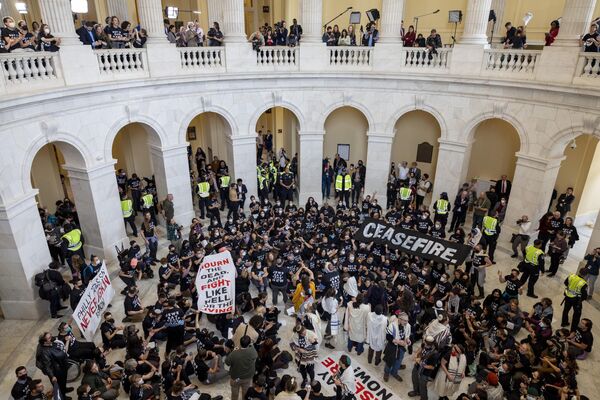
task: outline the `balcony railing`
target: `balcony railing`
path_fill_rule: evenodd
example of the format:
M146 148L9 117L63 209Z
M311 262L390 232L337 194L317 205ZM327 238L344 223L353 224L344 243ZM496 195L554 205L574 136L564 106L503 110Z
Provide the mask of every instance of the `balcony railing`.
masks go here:
M533 79L536 65L542 52L538 50L522 50L500 49L485 50L484 57L484 64L482 70L485 76L503 76L520 77L526 79Z
M432 51L426 48L403 48L403 58L402 67L410 69L435 70L448 70L450 66L452 48L439 48Z
M127 79L135 77L145 77L149 76L147 54L145 49L109 49L105 50L95 50L100 70L100 75L103 80L110 79Z
M185 47L183 48L177 48L180 54L181 67L185 70L204 71L212 71L218 69L225 69L225 65L224 56L225 52L223 47L191 47L189 48Z
M328 47L329 59L329 65L334 66L349 67L353 69L363 67L372 67L373 51L373 47L346 47L342 46L340 47Z
M59 58L58 53L50 52L27 52L25 53L12 53L0 55L0 66L5 84L9 91L16 88L26 87L41 88L57 86L63 84L59 66Z
M298 47L274 46L264 46L256 51L256 65L260 67L269 67L269 69L280 70L294 70L299 68Z
M595 80L600 81L600 53L585 52L579 55L578 67L576 73L576 78L594 79Z

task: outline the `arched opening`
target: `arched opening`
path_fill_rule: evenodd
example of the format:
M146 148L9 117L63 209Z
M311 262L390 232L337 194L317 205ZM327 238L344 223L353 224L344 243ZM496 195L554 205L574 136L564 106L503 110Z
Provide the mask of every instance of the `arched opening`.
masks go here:
M576 228L577 235L571 235L570 239L574 240L578 236L578 240L574 242L573 246L568 255L578 261L584 258L600 208L600 204L597 199L600 194L600 146L598 146L599 139L591 135L583 134L574 139L566 147L563 153L565 157L561 164L554 189L556 194L549 206L549 211L560 211L564 219L571 217ZM567 192L567 188L572 188L572 201ZM564 198L560 197L564 194Z
M297 158L299 151L299 137L298 132L300 128L299 120L293 112L285 107L278 106L269 109L262 113L256 124L257 142L257 162L270 161L273 154L280 166L284 165L280 154L284 154L290 164L295 156L296 158L295 164L297 168ZM262 142L263 149L259 148Z
M202 169L206 168L206 165L211 164L214 172L221 160L225 162L232 174L234 173L233 168L233 154L231 138L232 133L231 128L225 118L218 114L213 112L206 112L198 115L191 121L187 129L186 138L189 144L189 152L191 155L191 170L195 173L195 177L198 177Z
M467 178L474 184L474 189L478 193L489 191L504 174L510 182L513 178L516 166L516 154L520 149L520 139L517 130L509 122L496 118L483 120L475 127L471 136L472 140ZM496 193L498 201L502 193ZM454 196L454 193L449 193L449 196ZM511 188L507 188L508 193Z
M348 166L352 164L356 165L359 160L366 162L367 156L367 147L368 139L367 134L369 127L368 121L364 114L356 108L348 106L344 106L331 112L325 121L324 129L325 129L323 154L325 158L329 158L333 162L337 154L344 159Z

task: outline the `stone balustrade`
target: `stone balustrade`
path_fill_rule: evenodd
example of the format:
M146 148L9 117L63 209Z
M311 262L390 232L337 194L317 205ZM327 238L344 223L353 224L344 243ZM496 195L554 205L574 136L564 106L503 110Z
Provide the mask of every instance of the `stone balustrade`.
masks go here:
M167 44L161 52L150 57L150 49L114 49L93 51L93 61L97 66L97 71L90 70L64 69L62 63L68 63L67 59L61 61L61 53L13 53L0 55L1 72L0 93L14 93L25 94L29 91L37 91L76 84L149 78L187 76L201 73L207 75L214 74L260 73L265 71L282 72L320 72L351 71L366 73L443 75L455 78L512 80L519 79L542 83L556 83L551 73L553 69L563 74L569 69L555 65L545 50L485 49L481 47L465 48L439 48L434 53L425 48L405 48L400 46L378 45L374 47L328 47L321 43L307 43L297 47L265 46L256 51L252 50L250 44L240 43L235 46L183 48L172 47ZM587 87L600 85L600 53L574 53L566 60L573 59L569 70L574 72L571 78L562 80L562 84ZM75 47L75 52L89 53L90 49L82 46L80 50ZM72 79L75 72L82 74ZM69 56L73 58L73 47Z

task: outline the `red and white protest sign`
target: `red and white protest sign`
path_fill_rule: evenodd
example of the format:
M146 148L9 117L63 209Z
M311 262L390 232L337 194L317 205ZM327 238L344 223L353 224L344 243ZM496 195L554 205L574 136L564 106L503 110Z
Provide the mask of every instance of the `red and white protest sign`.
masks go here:
M196 283L198 294L198 310L208 314L220 314L233 312L235 305L235 283L236 269L232 258L230 252L226 251L204 257L196 277Z
M102 320L102 316L114 296L115 292L113 287L105 264L104 263L96 275L89 283L73 314L73 318L83 335L87 341L92 341L95 333Z

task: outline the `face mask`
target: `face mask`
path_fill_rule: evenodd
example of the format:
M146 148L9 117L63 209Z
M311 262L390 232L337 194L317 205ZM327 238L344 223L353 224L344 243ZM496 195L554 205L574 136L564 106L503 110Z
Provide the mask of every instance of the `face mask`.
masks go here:
M427 273L424 269L422 272L422 276L426 276L427 274Z
M444 277L443 277L439 280L443 283L444 283L448 280Z
M441 227L441 225L440 224L436 224L435 227L436 229L440 229Z

